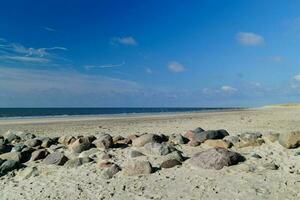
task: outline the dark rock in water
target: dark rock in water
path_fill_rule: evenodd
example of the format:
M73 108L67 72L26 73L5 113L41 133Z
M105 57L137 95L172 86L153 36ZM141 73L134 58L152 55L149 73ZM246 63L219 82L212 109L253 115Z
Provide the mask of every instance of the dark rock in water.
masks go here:
M126 162L123 169L122 170L123 174L129 176L141 175L146 174L151 174L152 172L152 167L150 163L151 162L145 161L134 160L130 160Z
M48 164L49 166L49 164L60 165L64 165L68 160L68 158L62 153L58 152L54 152L54 153L49 154L43 161L44 164Z
M7 152L9 153L0 154L0 158L4 160L14 160L18 162L22 162L21 161L22 156L20 152Z
M14 160L7 160L3 162L0 167L0 175L3 175L13 170L18 169L21 167L20 163Z
M149 143L145 144L144 149L145 147L146 152L151 155L161 156L166 155L170 153L175 150L174 147L173 147L166 143L159 143L153 142L155 143Z
M289 149L294 148L296 148L300 146L300 131L296 131L296 132L285 133L281 133L278 140L280 144L284 147Z
M135 150L131 150L129 153L129 158L134 158L142 156L146 156L144 154L140 152Z
M14 152L23 152L21 151L27 147L25 144L20 143L18 144L17 144L13 147L11 151Z
M165 160L165 161L161 163L160 167L163 168L170 168L174 167L178 165L181 165L181 162L176 159L168 159L170 160Z
M26 132L21 132L23 133L19 134L19 138L20 137L22 141L24 141L36 138L36 136L34 134Z
M70 147L71 147L72 151L76 153L81 153L83 151L89 150L92 146L92 145L89 139L85 137L83 137L76 140L76 141L72 143Z
M73 168L78 167L86 163L88 163L94 161L90 158L88 157L84 157L82 158L77 158L69 160L65 163L65 166L69 168Z
M29 147L33 147L40 146L42 143L42 141L38 139L30 139L26 141L25 142L24 144Z
M160 143L162 142L162 138L158 135L154 134L144 134L137 138L132 141L132 145L135 147L143 147L145 144L153 142Z
M118 166L119 165L114 164L113 165L106 169L102 172L102 178L106 179L110 179L122 169Z
M103 134L99 136L97 140L96 138L95 142L94 140L93 143L97 148L103 149L107 149L113 146L113 141L112 137L108 134Z
M195 167L198 167L206 169L214 169L218 170L223 168L225 166L229 166L237 164L237 163L245 160L243 156L242 156L238 153L222 148L213 148L198 153L193 156L189 161L190 164Z
M40 160L40 159L44 159L49 153L47 150L43 149L41 149L34 151L31 155L31 159L29 160L33 161Z

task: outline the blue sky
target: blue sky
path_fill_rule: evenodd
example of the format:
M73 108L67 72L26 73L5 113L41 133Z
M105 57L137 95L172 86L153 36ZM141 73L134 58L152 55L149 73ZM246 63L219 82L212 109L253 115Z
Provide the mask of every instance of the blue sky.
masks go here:
M13 0L0 2L0 107L91 106L257 106L274 103L298 102L300 98L300 61L299 57L300 35L300 2L295 0L284 1L258 0L207 0L191 1L167 0L163 1L153 0L129 0L125 1L109 0L64 1Z

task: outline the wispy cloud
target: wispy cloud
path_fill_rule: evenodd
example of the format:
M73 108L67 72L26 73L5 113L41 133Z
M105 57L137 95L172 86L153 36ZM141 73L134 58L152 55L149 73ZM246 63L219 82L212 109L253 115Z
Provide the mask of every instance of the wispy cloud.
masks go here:
M42 26L41 28L47 31L52 32L57 32L57 30L53 28L46 26Z
M147 74L153 74L153 72L151 68L147 67L145 70Z
M56 54L58 51L65 51L69 50L67 48L58 46L46 48L40 48L26 47L20 44L16 43L10 43L5 40L0 40L0 60L5 61L23 62L38 63L48 63L55 60L60 59Z
M237 32L236 38L239 44L240 43L241 45L248 46L256 46L261 45L265 43L265 41L263 37L261 35L250 32L239 32L238 34Z
M182 72L186 70L185 66L176 61L171 61L170 63L169 61L167 68L168 66L168 68L171 72L176 73Z
M137 46L138 44L136 40L136 39L131 36L127 36L129 37L115 37L111 39L111 44L115 45L119 44L131 46Z
M295 76L294 75L293 79L300 82L300 74Z
M270 59L272 62L279 63L283 61L283 57L281 56L274 56L270 57Z
M237 89L231 86L225 85L221 87L221 90L224 92L228 93L232 93L237 92Z
M98 65L87 65L83 66L86 67L84 68L88 70L96 68L103 68L101 69L106 68L112 68L124 66L126 64L124 60L122 63L116 64L112 64Z

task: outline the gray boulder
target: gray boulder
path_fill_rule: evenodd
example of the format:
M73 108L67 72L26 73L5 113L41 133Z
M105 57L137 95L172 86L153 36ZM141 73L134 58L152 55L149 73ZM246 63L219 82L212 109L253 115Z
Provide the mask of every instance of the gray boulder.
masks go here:
M56 165L64 165L68 160L68 159L63 153L57 152L56 152L49 154L43 161L44 164L51 165L49 164Z
M42 143L42 141L38 139L34 138L36 139L30 139L26 141L25 142L24 144L29 147L36 147L41 145Z
M113 138L108 134L102 134L97 138L99 139L94 140L93 143L97 148L102 149L107 149L112 147L113 145Z
M9 153L0 154L0 158L4 160L13 160L19 162L21 162L22 156L20 152L7 152Z
M148 143L144 145L145 150L147 154L158 156L161 156L166 155L170 153L175 150L175 148L166 143L162 143L152 142L153 143Z
M102 175L102 178L106 179L110 179L121 170L119 166L115 164L114 164L108 168L104 170L103 171L101 175Z
M21 167L20 163L14 160L7 160L3 162L0 167L0 175L2 175L6 174L6 173L16 169L19 169Z
M33 152L32 152L31 156L30 161L34 161L42 159L43 159L50 153L45 149L40 149L38 150L37 150Z
M193 156L189 161L190 165L194 167L198 167L206 169L214 169L218 170L223 168L225 166L229 166L234 165L242 161L244 161L244 157L242 156L238 153L222 148L213 148L198 153Z
M64 166L68 167L69 168L75 168L80 166L86 163L92 162L93 160L91 158L87 157L81 157L83 158L78 158L72 159L67 161Z
M143 147L145 144L153 142L161 143L162 142L162 138L158 135L154 134L145 134L143 135L142 135L132 141L132 146L137 147Z
M76 153L80 153L84 151L89 150L92 146L92 145L89 139L85 137L83 137L76 140L76 141L72 143L70 147L71 147L72 151Z
M151 174L152 172L152 167L150 163L151 162L146 161L134 160L130 160L126 162L123 169L122 170L123 174L127 176L131 176L147 174Z

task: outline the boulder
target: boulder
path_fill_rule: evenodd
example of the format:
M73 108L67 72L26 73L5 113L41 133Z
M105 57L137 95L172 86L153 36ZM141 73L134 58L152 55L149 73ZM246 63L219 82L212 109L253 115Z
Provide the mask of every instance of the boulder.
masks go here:
M179 145L187 143L187 139L185 138L180 134L174 134L176 133L172 134L169 136L169 141L170 143L175 145Z
M17 175L16 176L17 179L22 180L27 179L31 177L34 177L39 175L39 172L37 168L35 167L27 167L23 169L24 170L19 171Z
M170 168L174 167L178 165L181 165L181 162L176 159L170 159L163 161L160 165L161 168Z
M91 148L91 149L81 152L78 157L83 158L84 157L88 157L92 158L95 157L96 154L101 153L99 152L101 151L96 148Z
M56 145L51 145L49 148L50 152L55 152L62 149L66 149L66 146L62 144L58 144Z
M145 151L147 154L157 156L161 156L166 155L170 153L175 150L174 147L173 147L166 143L162 143L152 142L153 143L148 143L144 145Z
M32 152L31 156L30 161L34 161L42 159L43 159L50 153L46 150L44 149L41 149L37 150L33 152Z
M227 136L229 135L227 131L222 129L218 130L214 130L202 131L204 129L197 129L193 131L188 131L185 135L190 141L199 142L197 143L202 143L209 139L222 139Z
M163 141L162 140L160 136L155 134L144 134L137 138L132 141L132 146L137 147L142 147L146 144L148 143L155 142L159 143Z
M279 137L280 134L278 133L269 133L265 134L261 137L264 137L262 138L269 141L273 143L277 141L278 141Z
M76 140L76 138L72 136L61 136L60 138L59 136L58 143L66 145L68 145L72 143Z
M281 133L278 140L280 144L284 147L288 149L295 148L299 147L300 145L300 131L294 131L296 132L285 133Z
M102 178L106 179L110 179L121 170L119 166L115 164L113 164L113 165L106 169L102 172Z
M92 146L92 144L88 138L84 137L78 139L70 145L71 150L76 153L80 153L84 151L89 150Z
M264 140L260 137L262 137L262 134L258 132L253 132L255 133L249 132L247 132L240 135L239 134L239 139L240 141L232 145L236 146L234 147L242 148L252 146L259 146L264 143Z
M49 154L43 161L44 164L51 165L49 164L58 165L64 165L68 160L68 159L63 153L57 152L56 152Z
M108 134L103 134L99 136L97 140L96 138L95 142L94 140L93 143L97 148L102 149L107 149L112 147L113 145L113 141L112 137Z
M51 145L55 144L55 141L53 139L46 137L47 138L43 138L42 141L41 147L45 148L49 148Z
M107 168L111 167L114 163L113 163L109 161L105 160L106 161L102 161L98 163L98 167L104 169L102 168Z
M26 132L23 132L19 134L19 138L20 137L22 141L31 140L29 139L34 139L36 136L34 134Z
M20 152L7 152L9 153L0 154L0 158L4 160L13 160L18 162L22 162L21 161L22 156Z
M0 154L5 153L10 151L10 146L6 144L6 142L2 139L0 139Z
M134 160L129 160L124 164L124 168L122 170L123 174L127 176L133 176L138 175L151 174L152 172L152 167L150 163L151 162L146 161Z
M20 137L15 133L19 133L14 131L9 130L5 135L5 140L9 143L13 142L15 140L20 140Z
M19 143L15 145L11 150L13 152L23 152L21 151L27 147L25 144Z
M226 148L226 149L230 147L230 144L227 142L223 140L217 139L219 140L214 140L208 139L210 140L207 140L203 143L206 145L210 147L217 147Z
M194 167L198 167L206 169L214 169L218 170L223 168L225 166L229 166L234 165L242 161L244 161L244 157L242 156L238 153L222 148L213 148L198 153L193 156L189 161L190 165Z
M240 142L240 140L239 136L236 136L230 135L225 137L222 139L231 145L229 146L231 146L239 142Z
M17 169L19 169L21 166L19 162L14 160L7 160L3 162L0 167L0 175L3 175L10 171Z
M84 157L82 158L77 158L69 160L65 163L65 166L69 168L73 168L78 167L86 163L88 163L94 161L90 158L88 157Z
M36 139L30 139L26 141L25 142L24 144L29 147L33 147L40 146L42 143L42 141L38 139L34 138Z
M134 158L142 156L146 156L144 154L140 152L135 150L131 150L130 152L129 150L128 157L130 158Z

